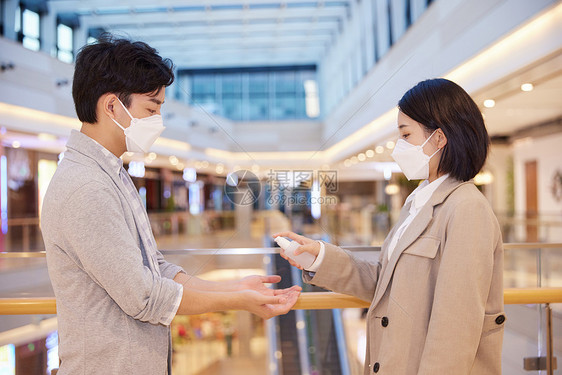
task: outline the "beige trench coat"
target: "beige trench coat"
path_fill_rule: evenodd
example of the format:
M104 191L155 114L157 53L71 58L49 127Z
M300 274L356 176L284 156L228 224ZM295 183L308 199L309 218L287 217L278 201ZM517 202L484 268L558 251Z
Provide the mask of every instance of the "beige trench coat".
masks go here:
M488 202L472 182L461 182L449 177L437 189L406 230L398 242L390 260L387 254L389 243L396 230L408 215L410 202L403 207L398 221L384 242L379 262L371 263L357 258L351 253L333 245L327 244L325 257L314 277L304 271L303 276L305 282L350 295L372 302L367 315L367 345L365 374L406 375L451 375L455 374L486 375L501 375L501 353L505 318L503 299L503 248L499 225Z

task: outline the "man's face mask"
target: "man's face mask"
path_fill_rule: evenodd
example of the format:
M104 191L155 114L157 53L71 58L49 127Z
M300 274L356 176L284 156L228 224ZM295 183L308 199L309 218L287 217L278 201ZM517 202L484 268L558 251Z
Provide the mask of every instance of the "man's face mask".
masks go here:
M125 128L119 124L116 120L112 118L112 121L122 129L126 137L126 141L127 151L135 153L147 153L153 144L163 131L164 129L162 116L157 114L144 118L139 119L133 117L121 101L117 98L119 102L123 107L131 119L130 126Z

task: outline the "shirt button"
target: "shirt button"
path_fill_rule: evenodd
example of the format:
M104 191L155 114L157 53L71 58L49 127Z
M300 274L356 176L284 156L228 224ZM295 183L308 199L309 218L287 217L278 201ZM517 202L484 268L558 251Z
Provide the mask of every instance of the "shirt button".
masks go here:
M377 362L376 362L373 367L373 372L376 373L378 372L380 368L380 364Z
M496 324L500 325L504 323L505 321L505 316L503 315L499 315L495 320Z
M381 325L384 327L387 327L389 323L389 319L386 317L382 317L381 321Z

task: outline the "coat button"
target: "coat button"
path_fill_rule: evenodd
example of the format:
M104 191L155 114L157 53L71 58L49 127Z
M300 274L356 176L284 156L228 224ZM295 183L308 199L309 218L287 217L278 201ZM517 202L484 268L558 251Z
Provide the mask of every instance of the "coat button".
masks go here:
M505 316L503 315L499 315L495 320L496 324L500 325L504 323L505 321Z
M378 372L380 368L380 364L377 362L376 362L373 367L373 372L376 373Z
M381 325L384 327L387 327L389 323L389 319L386 317L382 317L381 321Z

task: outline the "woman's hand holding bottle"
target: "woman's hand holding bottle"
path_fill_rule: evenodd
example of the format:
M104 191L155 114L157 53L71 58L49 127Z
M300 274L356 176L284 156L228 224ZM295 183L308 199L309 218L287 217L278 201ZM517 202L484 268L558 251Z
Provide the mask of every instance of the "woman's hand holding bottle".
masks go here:
M273 236L281 247L280 255L285 259L289 261L290 264L302 270L310 267L318 255L320 250L320 243L316 241L297 234L293 232L288 231L274 234ZM279 237L286 237L301 245L295 248L281 239L276 239Z

